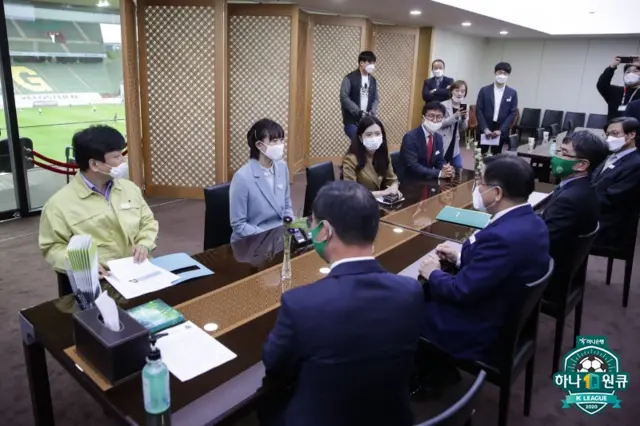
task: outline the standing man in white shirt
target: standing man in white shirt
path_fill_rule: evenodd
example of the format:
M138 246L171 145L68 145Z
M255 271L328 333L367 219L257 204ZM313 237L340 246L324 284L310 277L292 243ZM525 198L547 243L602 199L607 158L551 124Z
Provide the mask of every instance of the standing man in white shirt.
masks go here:
M495 82L480 89L476 105L476 113L478 124L478 130L484 133L486 139L492 139L499 138L498 145L491 145L491 150L492 154L499 154L502 150L502 146L509 136L509 130L516 117L518 105L517 91L506 85L506 83L512 71L511 64L504 62L500 62L494 67ZM490 145L481 145L482 152L486 154Z
M376 57L374 53L370 51L364 51L360 53L358 58L359 68L345 76L341 85L340 96L345 134L351 139L356 135L358 121L365 115L377 115L379 99L376 79L371 75L375 69Z

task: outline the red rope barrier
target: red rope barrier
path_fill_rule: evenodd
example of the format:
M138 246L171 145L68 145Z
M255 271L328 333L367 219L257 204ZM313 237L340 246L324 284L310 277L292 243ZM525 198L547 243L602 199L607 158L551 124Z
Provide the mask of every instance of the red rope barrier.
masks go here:
M32 159L28 159L35 165L46 170L59 174L67 175L71 176L76 174L76 171L70 170L61 170L56 168L37 161L38 160Z
M47 157L39 153L34 150L31 150L30 153L35 157L48 162L56 166L71 169L77 169L79 165L60 162L53 159Z

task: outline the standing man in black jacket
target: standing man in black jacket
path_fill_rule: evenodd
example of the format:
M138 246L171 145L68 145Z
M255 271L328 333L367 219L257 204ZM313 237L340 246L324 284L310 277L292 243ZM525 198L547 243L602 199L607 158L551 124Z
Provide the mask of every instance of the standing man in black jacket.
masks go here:
M597 84L597 89L608 105L608 111L607 118L610 120L617 117L626 116L625 112L628 105L635 100L640 100L640 57L635 56L634 63L624 65L624 86L611 85L611 81L617 68L621 62L620 57L616 57L612 63L606 68L599 78Z
M370 51L364 51L359 54L358 61L359 65L358 69L346 75L341 85L340 96L345 134L352 140L357 130L357 125L361 118L366 115L377 115L379 101L377 85L376 79L371 75L375 69L376 57L374 53Z
M433 77L425 80L424 82L422 96L425 103L426 104L433 101L442 102L447 100L451 97L449 89L455 79L444 76L445 66L444 60L437 59L432 62L432 69Z

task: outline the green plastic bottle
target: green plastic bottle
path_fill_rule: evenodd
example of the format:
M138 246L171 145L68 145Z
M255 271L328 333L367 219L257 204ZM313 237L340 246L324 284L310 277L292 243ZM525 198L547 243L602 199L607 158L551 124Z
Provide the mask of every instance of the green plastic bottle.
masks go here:
M147 357L147 363L142 371L142 380L145 411L150 414L159 414L167 411L170 407L170 398L169 371L166 365L162 362L160 350L156 346L156 341L159 336L152 336L150 340L151 349Z

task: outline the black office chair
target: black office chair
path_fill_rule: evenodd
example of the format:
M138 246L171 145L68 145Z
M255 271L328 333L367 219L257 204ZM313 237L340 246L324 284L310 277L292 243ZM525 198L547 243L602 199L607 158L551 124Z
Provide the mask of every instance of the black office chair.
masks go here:
M625 264L623 291L623 301L622 306L626 308L628 304L629 295L635 249L635 244L637 235L638 221L638 215L640 212L636 211L631 215L632 219L626 224L621 224L623 230L621 234L624 238L620 239L620 245L616 247L609 247L593 245L589 254L596 256L607 257L606 285L610 285L614 259L623 260Z
M562 128L562 131L572 131L578 127L585 127L586 113L567 112L565 116Z
M524 409L524 414L527 418L530 413L533 385L539 316L542 296L551 279L554 268L554 260L550 259L547 273L540 280L526 285L521 304L514 303L509 313L504 326L492 351L494 361L490 363L459 361L458 366L464 370L474 374L482 370L487 371L487 380L500 388L499 413L499 426L507 425L512 384L526 368L525 380Z
M484 384L487 374L483 369L476 378L472 386L463 397L443 412L436 416L416 426L457 426L461 425L470 426L475 410L477 399L481 389Z
M605 130L608 120L607 121L607 116L604 114L589 114L589 115L586 126L588 128Z
M513 134L509 136L509 151L513 152L517 152L517 148L518 150L520 136L517 134Z
M204 189L205 207L204 251L229 243L232 233L232 229L230 223L230 202L229 198L230 182L219 184Z
M56 271L58 287L58 297L62 297L73 293L71 286L70 281L67 274Z
M313 202L319 190L327 183L335 180L334 166L332 162L328 161L311 166L306 168L306 178L307 182L303 212L303 216L306 217L310 216Z
M542 122L540 127L542 127L550 131L552 124L558 124L562 123L562 120L564 112L557 110L545 110L543 117Z
M594 231L586 235L581 236L561 247L552 248L556 267L549 285L544 293L541 308L542 313L556 319L555 338L551 374L558 372L562 349L565 321L575 307L574 332L574 343L581 330L582 311L586 279L586 272L589 253L599 228L599 223Z
M523 133L531 132L531 134L540 126L541 114L541 109L525 108L524 107L521 119L519 125L516 126L516 130L519 137L518 140L520 140Z
M399 151L396 151L392 153L391 152L390 157L393 169L399 181L402 182L404 178L404 163L402 159Z

